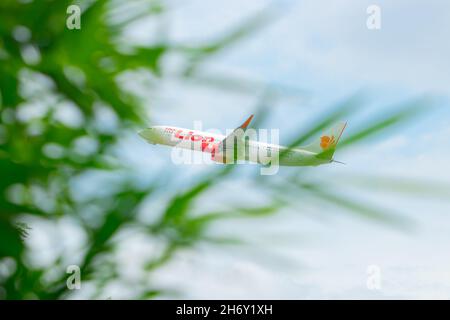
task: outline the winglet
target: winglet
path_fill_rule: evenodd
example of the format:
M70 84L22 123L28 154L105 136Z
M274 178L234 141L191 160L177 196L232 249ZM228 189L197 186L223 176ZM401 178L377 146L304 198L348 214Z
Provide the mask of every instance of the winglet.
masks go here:
M252 114L240 127L241 129L246 130L252 119L253 119L254 115Z
M228 144L228 146L235 146L235 139L239 143L243 142L242 138L246 130L254 116L253 113L242 125L237 128L220 142L218 147L219 153L226 149L225 145Z

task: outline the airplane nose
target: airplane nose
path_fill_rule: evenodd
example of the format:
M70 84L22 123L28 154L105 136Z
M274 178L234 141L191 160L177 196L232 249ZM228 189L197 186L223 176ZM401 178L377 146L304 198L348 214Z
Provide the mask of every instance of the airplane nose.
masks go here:
M153 137L153 130L152 128L149 128L142 130L139 132L138 133L140 136L146 140L151 141Z

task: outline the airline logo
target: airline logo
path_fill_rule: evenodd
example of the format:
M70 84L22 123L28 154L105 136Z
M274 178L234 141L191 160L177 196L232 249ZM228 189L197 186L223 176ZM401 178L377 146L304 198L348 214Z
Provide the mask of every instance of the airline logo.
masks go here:
M324 150L328 148L334 144L335 143L335 139L334 136L322 136L321 138L320 147Z
M201 141L201 150L204 151L210 151L211 149L211 148L207 149L207 148L212 146L214 150L214 137L207 136L203 136L198 134L193 134L193 130L186 133L183 132L183 130L179 130L175 132L174 136L176 139L183 140L190 140L194 142L198 142Z

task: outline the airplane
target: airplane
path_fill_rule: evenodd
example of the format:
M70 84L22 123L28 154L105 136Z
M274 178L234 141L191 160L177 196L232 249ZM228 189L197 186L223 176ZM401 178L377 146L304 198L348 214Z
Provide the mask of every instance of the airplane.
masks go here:
M267 156L277 155L278 166L316 166L335 162L343 163L333 159L334 152L344 130L347 124L346 122L339 122L330 129L325 132L311 144L301 147L293 148L251 140L246 133L253 116L252 114L242 125L238 127L227 136L201 131L169 126L153 126L139 132L139 135L149 143L181 148L209 153L211 154L211 160L218 163L229 164L242 160L267 165Z

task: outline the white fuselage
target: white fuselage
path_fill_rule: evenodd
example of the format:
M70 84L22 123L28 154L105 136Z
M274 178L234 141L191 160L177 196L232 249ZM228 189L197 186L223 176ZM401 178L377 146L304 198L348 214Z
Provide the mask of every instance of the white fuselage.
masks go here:
M147 141L153 144L158 144L197 151L210 153L213 160L220 162L217 152L219 144L225 139L224 135L175 127L163 126L156 126L146 129L145 134L141 134ZM267 164L267 159L276 156L279 165L290 166L305 166L318 165L331 162L329 160L316 158L316 153L300 149L290 149L286 147L278 145L270 144L253 140L249 140L246 144L244 152L238 152L237 160L245 160L263 164ZM226 146L226 151L230 148L235 148L232 146Z

